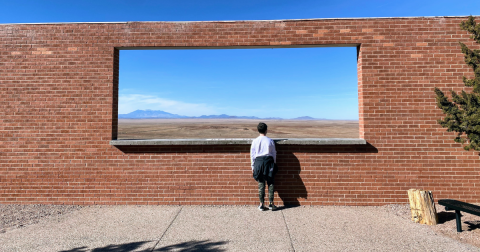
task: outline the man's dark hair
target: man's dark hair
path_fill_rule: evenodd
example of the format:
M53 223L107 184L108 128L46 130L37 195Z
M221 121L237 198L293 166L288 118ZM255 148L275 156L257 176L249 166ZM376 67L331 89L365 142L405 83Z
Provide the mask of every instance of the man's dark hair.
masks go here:
M262 134L265 134L267 130L267 125L265 123L261 122L260 122L257 127L258 132Z

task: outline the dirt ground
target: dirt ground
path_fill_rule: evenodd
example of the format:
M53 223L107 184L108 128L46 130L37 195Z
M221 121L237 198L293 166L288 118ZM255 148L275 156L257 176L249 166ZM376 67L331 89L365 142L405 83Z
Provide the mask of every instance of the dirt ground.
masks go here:
M258 136L258 132L256 129L257 124L261 121L265 122L268 126L268 136L272 138L359 138L359 126L358 121L318 120L255 120L233 119L119 119L118 126L118 139L190 139L213 138L254 138Z

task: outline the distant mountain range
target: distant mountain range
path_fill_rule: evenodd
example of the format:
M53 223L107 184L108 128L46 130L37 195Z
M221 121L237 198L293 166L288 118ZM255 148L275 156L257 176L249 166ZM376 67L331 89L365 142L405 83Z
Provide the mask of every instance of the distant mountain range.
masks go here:
M269 120L267 119L274 120L284 120L284 118L275 117L261 118L253 116L232 116L224 114L218 115L204 115L196 117L192 117L174 114L169 113L164 111L156 110L137 110L127 114L119 114L118 117L120 119L262 119ZM323 118L313 118L309 116L304 116L291 119L289 120L328 120Z

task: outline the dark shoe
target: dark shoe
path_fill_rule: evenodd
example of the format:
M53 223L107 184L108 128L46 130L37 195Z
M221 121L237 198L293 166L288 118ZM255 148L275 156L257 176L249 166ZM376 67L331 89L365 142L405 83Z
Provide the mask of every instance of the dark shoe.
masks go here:
M259 210L261 211L265 211L265 206L264 208L263 204L260 204L258 207Z
M273 211L277 210L277 207L272 203L270 203L268 208Z

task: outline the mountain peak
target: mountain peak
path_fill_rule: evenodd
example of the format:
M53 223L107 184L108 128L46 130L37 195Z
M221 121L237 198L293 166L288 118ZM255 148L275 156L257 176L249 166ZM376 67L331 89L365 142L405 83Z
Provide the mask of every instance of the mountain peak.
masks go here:
M303 116L301 117L293 118L293 120L319 120L319 119L308 116Z

